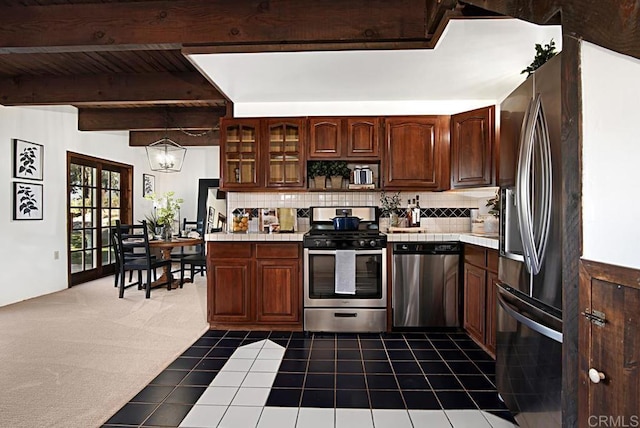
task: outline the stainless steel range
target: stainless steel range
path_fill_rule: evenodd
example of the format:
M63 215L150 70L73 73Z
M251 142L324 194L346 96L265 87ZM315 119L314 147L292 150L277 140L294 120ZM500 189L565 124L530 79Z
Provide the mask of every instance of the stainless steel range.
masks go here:
M387 283L386 236L378 231L378 207L311 207L310 229L303 238L304 256L304 331L347 332L378 332L386 330L387 310ZM332 219L345 214L360 218L360 223L356 230L335 230Z

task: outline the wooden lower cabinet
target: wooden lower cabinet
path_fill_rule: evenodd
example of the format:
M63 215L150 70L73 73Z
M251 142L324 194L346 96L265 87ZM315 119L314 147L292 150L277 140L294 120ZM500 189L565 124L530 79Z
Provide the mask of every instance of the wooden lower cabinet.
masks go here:
M219 259L211 262L211 269L208 270L208 281L216 285L208 289L210 306L210 319L214 319L221 322L249 322L251 319L250 296L252 285L252 262L247 260L237 260Z
M498 251L466 244L464 254L464 327L470 337L488 352L495 359L496 339L496 290L498 279L497 271L498 267Z
M578 352L579 373L578 378L578 427L599 426L635 427L640 426L640 355L640 286L638 282L640 270L585 260L581 260L579 310L578 327L579 331ZM574 359L570 359L570 364L576 363Z
M222 329L246 328L270 330L275 329L301 330L301 290L302 284L301 271L301 245L296 243L265 243L209 242L208 247L209 266L208 283L208 320L211 328Z
M465 297L464 314L464 327L471 336L478 341L484 341L486 294L486 270L469 264L465 264L464 269L464 293Z
M296 323L300 321L300 283L299 262L295 260L257 260L256 287L256 321L260 322L275 323L283 322Z

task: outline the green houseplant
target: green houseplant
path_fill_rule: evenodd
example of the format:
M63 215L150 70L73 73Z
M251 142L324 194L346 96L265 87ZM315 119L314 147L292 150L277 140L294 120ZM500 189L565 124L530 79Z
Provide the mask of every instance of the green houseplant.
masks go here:
M328 171L328 166L326 162L322 161L310 161L308 164L307 171L309 178L314 179L315 187L319 189L325 189L326 178Z
M155 227L162 226L162 237L166 240L170 240L172 235L174 221L179 214L180 206L183 202L183 198L174 198L175 192L172 191L164 193L161 197L157 197L155 193L147 196L144 198L154 202L155 218L156 218ZM149 218L153 219L153 216Z
M535 44L536 54L533 61L528 67L521 71L521 74L527 73L527 77L531 75L534 71L540 67L550 59L558 53L555 50L555 43L552 38L549 43L543 46L540 44Z
M380 209L381 211L381 217L385 218L389 218L389 226L398 226L398 214L397 212L400 205L400 192L389 195L383 190L381 193L380 201L381 205Z
M331 178L332 188L337 189L342 188L343 179L349 179L351 170L348 167L346 161L329 161L328 164L328 174Z

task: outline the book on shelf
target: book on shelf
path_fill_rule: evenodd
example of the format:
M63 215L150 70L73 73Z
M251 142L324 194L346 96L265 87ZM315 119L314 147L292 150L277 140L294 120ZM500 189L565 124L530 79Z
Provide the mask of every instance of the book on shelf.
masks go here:
M355 184L351 183L348 185L348 189L351 190L362 190L375 189L375 184L372 183L368 184Z

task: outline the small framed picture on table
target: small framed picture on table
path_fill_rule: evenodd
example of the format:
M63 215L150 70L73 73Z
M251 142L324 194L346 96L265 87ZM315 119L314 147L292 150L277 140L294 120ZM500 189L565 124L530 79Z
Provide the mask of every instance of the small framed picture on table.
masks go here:
M147 174L143 174L143 197L146 197L151 195L155 193L155 178L153 175Z

